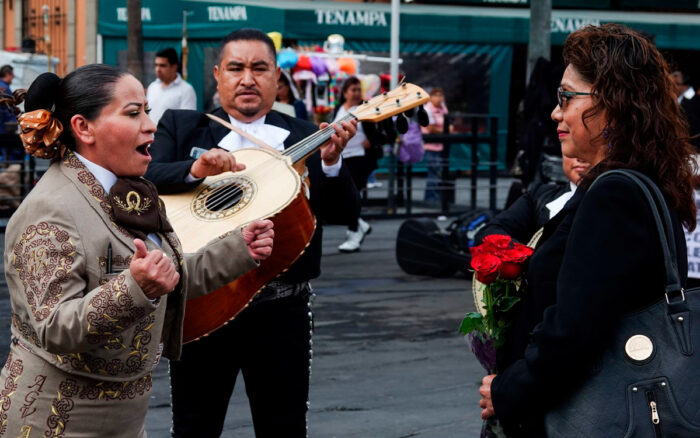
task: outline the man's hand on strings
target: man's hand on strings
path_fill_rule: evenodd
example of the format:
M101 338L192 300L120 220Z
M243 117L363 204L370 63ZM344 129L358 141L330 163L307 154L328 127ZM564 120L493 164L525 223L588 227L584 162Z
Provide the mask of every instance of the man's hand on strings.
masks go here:
M336 132L332 134L331 139L322 146L321 147L321 157L324 163L328 166L336 164L340 158L342 152L350 138L351 138L356 134L357 128L357 121L354 119L349 122L344 121L339 124L334 122L333 127ZM324 130L328 125L328 123L322 123L319 128Z
M229 171L234 172L243 170L247 167L241 163L237 163L235 157L229 152L223 149L218 148L214 148L207 151L198 158L191 166L190 173L194 178L203 178L209 176L217 175Z

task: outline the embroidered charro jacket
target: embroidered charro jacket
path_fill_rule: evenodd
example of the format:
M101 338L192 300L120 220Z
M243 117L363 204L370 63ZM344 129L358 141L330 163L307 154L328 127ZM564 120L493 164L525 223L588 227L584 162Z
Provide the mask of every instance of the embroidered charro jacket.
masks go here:
M115 223L113 211L104 188L75 155L69 152L63 160L54 162L11 219L6 230L5 265L12 306L12 343L7 361L0 375L0 437L48 437L65 438L73 436L124 438L145 438L145 418L152 389L152 373L161 353L174 360L180 355L185 300L205 291L212 291L256 266L238 230L212 242L200 252L183 256L178 238L172 233L156 234L163 252L180 268L181 280L174 292L152 301L146 297L130 274L129 267L134 252L133 235ZM158 247L151 239L145 239L148 250Z
M147 375L156 365L161 351L167 358L177 359L180 353L185 300L207 291L212 291L258 265L250 256L239 230L228 234L196 253L183 256L180 243L174 233L158 234L162 241L161 250L180 267L181 280L175 291L154 301L146 297L130 274L129 265L134 252L133 235L115 223L105 190L74 154L69 152L63 160L54 162L10 220L6 233L5 264L13 311L12 322L13 342L67 374L114 382L134 381ZM113 273L107 272L107 255L110 244ZM150 240L146 240L149 250L158 247Z

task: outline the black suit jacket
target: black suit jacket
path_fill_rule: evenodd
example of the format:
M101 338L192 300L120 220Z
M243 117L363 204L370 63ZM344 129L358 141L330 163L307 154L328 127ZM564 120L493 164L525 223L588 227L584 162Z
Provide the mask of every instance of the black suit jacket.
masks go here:
M207 150L217 146L221 139L230 132L227 128L212 120L202 113L190 110L167 110L159 121L154 143L150 149L152 160L144 177L154 182L161 194L179 193L196 187L200 182L184 183L194 160L189 154L194 146ZM305 252L283 276L287 280L294 283L305 281L320 275L320 266L322 231L322 221L347 225L350 219L359 215L360 199L349 172L343 165L337 177L327 177L322 171L320 153L316 152L306 159L310 182L310 204L313 212L317 219L317 228L310 244ZM288 130L290 134L284 143L286 149L318 130L315 125L271 110L266 117L266 123ZM213 114L228 121L228 116L223 109L219 108Z
M695 148L697 153L700 153L700 96L696 94L691 100L684 97L681 101L681 106L688 122L689 134L692 137L690 141Z
M508 235L520 243L527 244L532 238L534 234L550 220L550 211L546 208L546 204L554 200L570 190L569 185L548 184L540 183L530 188L509 207L498 214L483 227L479 231L475 237L475 245L481 244L485 236L496 234Z
M548 222L528 268L526 292L517 326L519 345L511 346L510 356L499 374L492 382L492 398L496 415L512 436L543 436L543 414L556 403L571 394L593 369L598 358L612 337L616 324L624 314L662 298L664 293L664 274L661 247L647 202L634 183L620 176L610 176L599 182L587 193L580 188L560 213ZM680 277L684 285L687 277L687 260L685 238L676 210L669 205L673 221Z

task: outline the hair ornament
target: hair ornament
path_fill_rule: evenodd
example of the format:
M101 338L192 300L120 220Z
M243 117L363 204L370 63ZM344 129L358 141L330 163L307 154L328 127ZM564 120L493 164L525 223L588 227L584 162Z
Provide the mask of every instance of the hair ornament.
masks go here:
M27 153L36 157L45 159L62 158L65 152L66 148L58 139L63 130L63 126L59 120L55 118L51 112L45 109L40 109L25 113L18 117L18 120L21 131L20 137Z

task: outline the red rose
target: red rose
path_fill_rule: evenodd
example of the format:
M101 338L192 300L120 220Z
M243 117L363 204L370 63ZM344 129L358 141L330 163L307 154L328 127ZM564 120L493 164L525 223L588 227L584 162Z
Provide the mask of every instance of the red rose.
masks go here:
M524 264L533 252L533 250L527 246L518 243L514 243L513 248L502 250L499 255L503 263L500 269L500 277L505 280L515 280L522 272Z
M510 262L503 262L500 269L499 274L500 278L504 280L514 280L518 278L522 272L523 266L522 264Z
M488 250L487 252L484 244L472 247L469 248L470 253L473 257L479 254L483 254L488 252Z
M505 250L499 251L499 255L501 259L505 262L509 262L522 263L526 261L528 257L532 255L533 250L527 246L519 243L514 243L513 247Z
M475 271L476 279L485 284L490 284L498 277L499 269L501 266L501 260L496 256L489 254L475 254L471 260L471 266Z
M512 247L512 240L510 236L504 235L499 235L495 234L486 236L483 240L484 244L500 249L507 249Z

